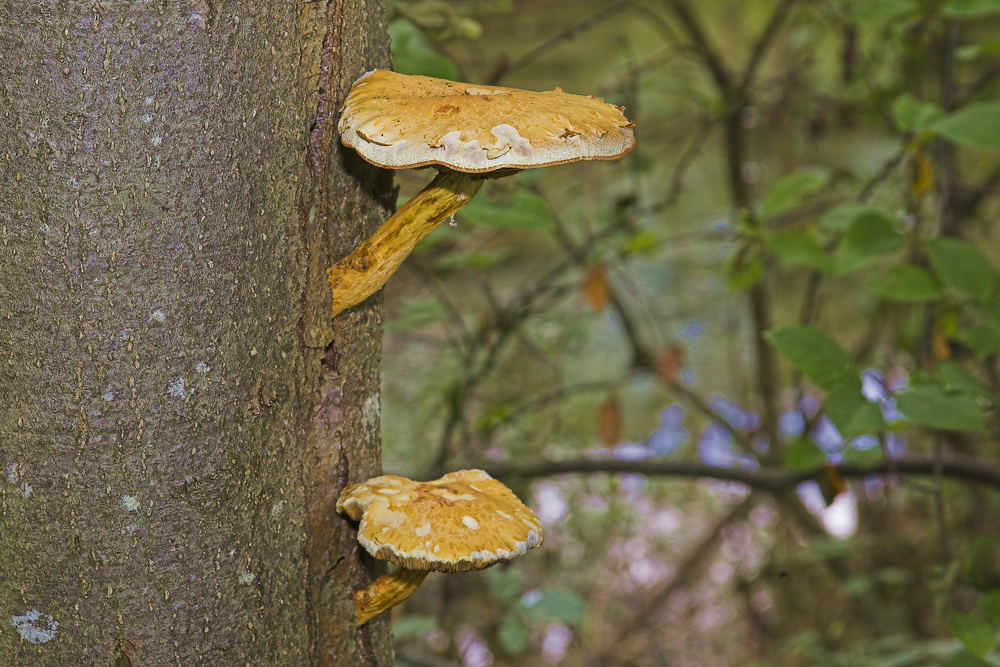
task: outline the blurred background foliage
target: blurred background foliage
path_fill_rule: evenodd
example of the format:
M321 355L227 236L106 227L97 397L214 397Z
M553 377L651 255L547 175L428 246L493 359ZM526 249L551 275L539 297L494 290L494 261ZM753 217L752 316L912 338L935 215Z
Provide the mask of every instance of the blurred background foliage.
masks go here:
M1000 665L1000 415L1000 301L996 268L1000 259L1000 0L393 0L389 7L396 70L495 85L595 94L624 107L637 126L638 148L618 163L584 163L526 172L492 183L456 219L429 238L387 288L382 410L387 471L425 479L456 468L484 467L514 487L545 521L545 545L516 562L482 572L433 577L393 617L400 665ZM430 179L426 169L399 174L401 202Z

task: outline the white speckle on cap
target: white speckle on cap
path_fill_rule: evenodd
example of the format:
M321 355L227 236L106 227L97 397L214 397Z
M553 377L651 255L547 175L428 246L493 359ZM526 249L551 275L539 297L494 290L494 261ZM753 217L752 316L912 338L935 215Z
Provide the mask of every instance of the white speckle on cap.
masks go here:
M513 518L511 515L501 510L496 510L497 514L505 519L510 520Z
M476 530L479 528L479 524L477 520L469 515L464 515L461 520L464 525L471 530Z
M532 153L532 146L528 139L521 136L515 127L504 123L496 126L491 129L491 133L499 139L499 145L508 144L518 155L527 156Z
M377 493L388 495L394 495L399 493L398 489L381 488L377 490Z
M439 552L441 547L439 546L441 545L437 544L435 546L434 544L433 551L434 553L438 553Z
M55 638L59 623L51 616L32 609L21 616L11 616L11 624L25 641L34 644L45 643Z
M416 529L415 534L419 537L424 537L430 534L431 530L431 525L429 522L425 522L423 525Z
M384 512L380 513L379 518L380 522L392 527L399 528L405 523L407 518L405 513L386 509Z

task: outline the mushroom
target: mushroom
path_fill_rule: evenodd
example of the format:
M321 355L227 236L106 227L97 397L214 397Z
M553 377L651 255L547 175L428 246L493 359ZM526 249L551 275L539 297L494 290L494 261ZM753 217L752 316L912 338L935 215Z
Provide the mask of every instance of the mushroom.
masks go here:
M469 202L487 178L499 177L521 170L585 160L615 160L634 148L633 124L623 115L623 108L603 102L600 98L569 94L558 89L541 93L502 87L470 84L375 69L359 78L353 85L342 108L338 128L343 144L355 149L363 159L382 168L401 169L435 165L440 173L353 252L333 265L328 273L333 295L333 316L362 301L381 288L420 241Z
M384 475L344 488L337 502L335 510L359 522L358 541L372 557L394 563L400 569L376 579L368 588L353 593L358 626L411 596L431 570L447 572L478 570L521 555L542 543L541 525L537 516L517 498L511 490L481 469L455 471L433 481L419 482L395 475Z

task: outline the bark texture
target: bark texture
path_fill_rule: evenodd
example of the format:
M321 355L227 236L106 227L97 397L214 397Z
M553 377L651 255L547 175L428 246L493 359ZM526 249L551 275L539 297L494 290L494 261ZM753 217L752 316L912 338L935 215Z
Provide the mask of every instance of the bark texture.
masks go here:
M0 482L0 664L241 665L390 664L391 650L386 619L355 629L351 591L369 583L350 526L332 511L341 485L378 473L380 304L374 299L330 322L326 268L360 241L385 215L389 181L340 153L334 130L336 108L354 77L389 62L381 2L53 0L0 0Z

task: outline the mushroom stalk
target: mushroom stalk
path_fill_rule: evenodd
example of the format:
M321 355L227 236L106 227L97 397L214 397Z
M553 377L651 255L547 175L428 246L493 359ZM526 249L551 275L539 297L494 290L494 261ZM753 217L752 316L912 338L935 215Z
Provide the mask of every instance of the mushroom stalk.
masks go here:
M356 613L356 625L360 626L381 613L400 603L413 594L428 574L428 570L416 570L401 568L394 572L378 577L368 588L354 592L353 597Z
M349 255L341 259L330 268L328 275L333 297L332 316L337 316L340 312L361 302L380 289L395 272L417 244L439 225L459 211L479 190L483 182L483 176L442 169L430 183L380 226L378 230Z

